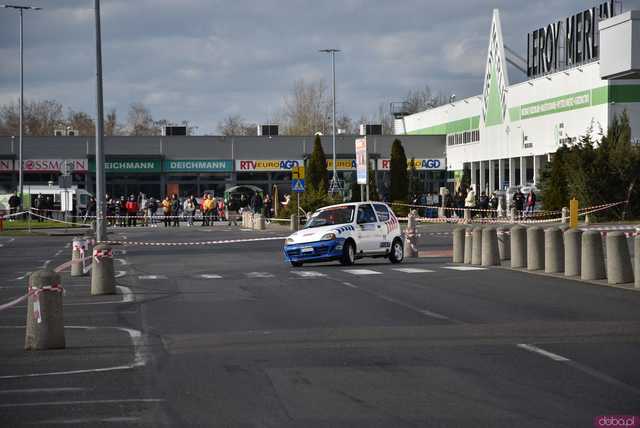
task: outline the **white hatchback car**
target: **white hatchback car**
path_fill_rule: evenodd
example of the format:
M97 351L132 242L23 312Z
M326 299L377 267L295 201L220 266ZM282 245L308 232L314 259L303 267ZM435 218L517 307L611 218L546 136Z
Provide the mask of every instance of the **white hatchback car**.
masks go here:
M314 212L303 228L289 236L286 240L284 251L285 260L289 262L295 267L301 266L305 263L338 260L344 265L352 265L356 259L364 257L386 257L393 263L400 263L403 259L403 242L399 222L392 210L387 204L379 202L358 202L335 205L324 207Z

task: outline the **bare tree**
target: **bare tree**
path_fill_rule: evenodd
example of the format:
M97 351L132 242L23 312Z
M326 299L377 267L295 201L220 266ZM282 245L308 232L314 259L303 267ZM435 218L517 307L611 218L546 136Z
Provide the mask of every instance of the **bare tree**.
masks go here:
M338 131L336 132L343 132L344 134L351 135L355 133L355 129L354 124L352 119L345 114L344 114L336 119L336 127Z
M409 91L404 100L407 108L407 112L411 114L419 112L445 104L448 101L446 97L440 93L436 94L433 94L429 86L426 85L422 88L410 91Z
M87 113L81 112L77 112L69 109L66 122L66 126L74 130L78 131L78 135L83 136L88 136L95 135L95 121Z
M160 134L160 130L153 118L148 108L142 102L137 102L130 105L127 117L127 130L129 135L134 136L154 136Z
M290 135L310 135L316 132L321 132L326 133L330 129L331 117L331 104L327 92L327 88L324 80L312 82L306 82L303 80L299 80L294 83L291 95L284 100L284 109L283 113L284 125L284 133Z
M220 135L229 136L246 136L257 135L257 129L254 125L247 123L241 115L229 115L222 120L218 124L217 129Z
M52 135L55 127L64 123L63 106L58 102L50 100L25 102L24 109L24 135L33 136L43 136ZM2 125L2 133L6 135L18 135L19 131L19 102L11 103L0 107L0 122Z
M107 114L104 123L104 132L105 136L112 136L120 134L120 126L117 121L117 115L115 109L111 109Z

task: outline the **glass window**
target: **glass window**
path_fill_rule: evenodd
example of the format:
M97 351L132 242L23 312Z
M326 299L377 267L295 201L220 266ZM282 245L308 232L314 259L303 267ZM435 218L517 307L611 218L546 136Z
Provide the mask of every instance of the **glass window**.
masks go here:
M335 225L349 223L353 220L354 206L350 205L346 206L342 206L319 210L315 212L305 226L305 228L310 228L331 225Z
M377 220L373 209L370 204L366 204L362 205L358 208L357 224L367 223L375 223Z
M386 206L384 205L378 204L374 204L375 210L378 216L379 221L384 222L389 220L390 216L389 212Z

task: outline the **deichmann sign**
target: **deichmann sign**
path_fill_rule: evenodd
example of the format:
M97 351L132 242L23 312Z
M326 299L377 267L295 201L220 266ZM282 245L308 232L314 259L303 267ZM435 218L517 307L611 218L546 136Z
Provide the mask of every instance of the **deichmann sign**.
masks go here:
M111 160L105 161L105 173L116 173L120 172L131 173L157 173L161 172L161 161L156 159L129 159L125 160ZM95 160L90 160L90 171L95 172Z
M87 159L25 159L23 162L23 170L25 173L34 172L62 172L67 164L68 163L72 164L72 172L86 172L88 165ZM13 171L17 170L18 161L9 160L0 160L0 171Z
M565 67L573 66L599 58L599 50L598 23L602 20L614 16L614 0L610 0L599 5L549 25L545 28L541 28L527 34L527 76L534 77L543 74L557 71L562 61ZM560 49L564 47L564 58L559 58Z
M233 169L233 161L229 160L165 160L163 163L163 170L166 172L231 172Z
M446 166L445 159L414 159L414 163L416 170L445 170ZM377 169L379 170L386 171L390 169L390 159L378 159ZM407 169L411 168L411 161L410 158L407 162Z
M290 171L294 167L303 165L303 160L236 160L236 171L260 171L264 172L273 171Z

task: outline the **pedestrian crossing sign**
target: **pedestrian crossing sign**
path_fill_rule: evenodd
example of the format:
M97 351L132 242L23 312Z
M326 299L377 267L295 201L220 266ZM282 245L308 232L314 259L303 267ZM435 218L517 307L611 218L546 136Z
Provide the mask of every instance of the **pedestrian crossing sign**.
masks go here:
M305 180L303 179L293 179L292 182L292 192L295 192L300 193L305 191Z

